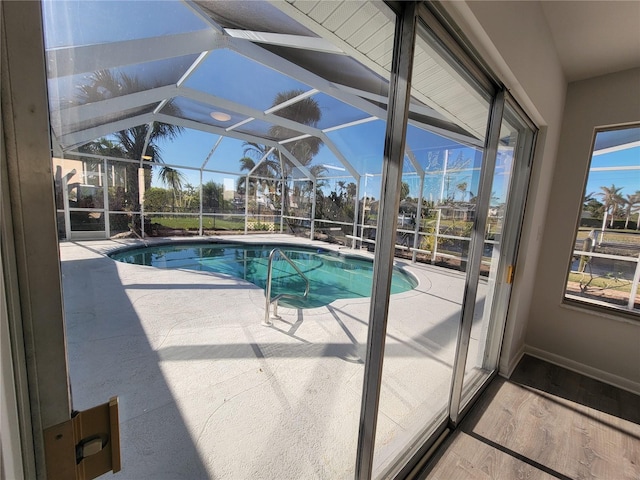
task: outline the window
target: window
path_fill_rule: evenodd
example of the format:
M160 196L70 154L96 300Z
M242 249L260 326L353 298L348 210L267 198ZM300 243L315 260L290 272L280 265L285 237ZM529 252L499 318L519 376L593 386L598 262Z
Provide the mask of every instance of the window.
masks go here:
M640 298L638 294L638 281L640 277L640 125L629 127L606 130L596 132L587 179L583 193L581 214L576 232L573 255L567 278L565 300L625 310L636 314L640 313Z

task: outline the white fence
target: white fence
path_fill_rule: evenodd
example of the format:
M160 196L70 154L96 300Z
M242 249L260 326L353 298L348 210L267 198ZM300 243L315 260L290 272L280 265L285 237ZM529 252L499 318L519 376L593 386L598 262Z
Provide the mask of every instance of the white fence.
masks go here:
M587 251L576 250L572 253L577 257L601 258L605 259L628 262L635 263L635 269L631 285L631 289L626 309L633 310L640 280L640 254L638 257L634 257L615 255L599 253ZM578 271L572 271L572 273L585 273Z

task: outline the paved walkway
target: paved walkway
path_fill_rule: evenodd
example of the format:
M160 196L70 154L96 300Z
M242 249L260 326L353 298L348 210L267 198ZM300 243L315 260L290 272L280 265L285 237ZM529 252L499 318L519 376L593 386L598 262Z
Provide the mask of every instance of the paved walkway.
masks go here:
M282 318L269 327L261 326L264 315L264 292L250 283L224 275L123 264L112 260L104 254L118 247L142 243L131 239L60 243L69 359L74 409L83 410L119 395L123 470L110 479L222 479L353 478L370 299L339 300L326 307L302 310L278 308ZM376 447L376 464L383 464L443 410L448 398L464 276L458 272L431 266L403 264L420 281L417 289L392 296ZM331 245L280 235L231 236L227 239L252 242L287 241L338 249ZM480 328L474 328L474 339L481 335Z

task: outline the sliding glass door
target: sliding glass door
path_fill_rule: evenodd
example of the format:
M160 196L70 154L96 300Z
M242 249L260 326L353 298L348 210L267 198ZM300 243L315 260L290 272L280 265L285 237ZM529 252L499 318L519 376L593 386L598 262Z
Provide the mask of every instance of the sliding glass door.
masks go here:
M496 371L512 281L535 129L512 99L491 82L437 26L435 20L426 9L421 9L417 20L408 110L394 255L396 263L410 263L420 285L414 291L390 297L379 397L373 465L374 477L383 478L406 475L417 457L447 428L457 425L463 409Z
M508 303L516 269L515 262L530 169L530 163L535 135L534 127L509 97L505 104L500 130L494 172L491 181L491 191L485 225L479 274L477 280L477 290L467 351L460 397L454 392L451 417L456 423L462 412L498 366L500 347L508 310Z
M455 61L424 23L419 22L414 48L411 90L403 167L403 191L398 214L396 257L404 257L406 262L415 261L413 270L419 281L419 287L405 295L394 295L390 302L374 457L374 472L384 476L394 475L411 455L448 420L448 408L456 349L469 262L470 235L473 226L485 153L486 135L491 107L491 94L470 81L470 76L458 67ZM413 248L410 253L404 249L406 242ZM409 232L413 237L403 242Z

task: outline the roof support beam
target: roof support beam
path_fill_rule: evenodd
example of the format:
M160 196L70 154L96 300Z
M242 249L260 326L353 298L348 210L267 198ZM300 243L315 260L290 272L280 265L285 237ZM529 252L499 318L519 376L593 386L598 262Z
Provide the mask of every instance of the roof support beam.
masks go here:
M225 47L229 37L208 28L192 32L124 41L53 49L46 51L48 78L53 78L90 72L128 65L143 63L188 55L198 55L203 52Z
M236 39L231 39L228 47L241 54L251 59L269 67L285 73L291 77L310 86L311 87L336 98L372 116L382 119L386 119L387 114L386 110L358 96L351 94L295 64L288 61L256 45ZM458 137L462 143L473 145L482 146L483 142L472 136L463 135L438 127L427 125L429 130L450 137ZM423 128L424 124L410 119L408 123Z
M295 64L258 46L248 42L237 39L230 39L229 48L257 62L279 71L284 72L289 76L309 86L334 97L350 105L378 118L386 118L386 111L383 109L361 98L346 93L335 86L331 83Z
M130 109L162 102L163 100L167 100L177 95L179 89L174 85L170 85L112 98L96 102L76 106L52 112L52 118L57 118L61 121L62 125L76 123L80 124L94 119L119 113ZM59 125L55 129L62 135L66 135L72 132L64 131L60 131L61 126Z
M320 138L324 143L332 152L345 167L354 178L359 182L361 176L348 160L344 156L331 140L328 138L326 134L322 132L320 135Z
M410 107L410 112L419 115L424 121L417 120L414 118L409 118L409 124L418 128L425 129L432 133L450 138L457 142L482 148L484 145L484 141L469 134L464 133L463 129L449 119L427 105L419 105L411 102ZM375 94L348 86L342 85L338 85L338 87L348 93L368 99L383 105L387 104L388 100L386 96ZM415 91L413 91L414 96L418 97Z
M289 76L318 90L328 94L348 104L379 118L386 118L386 111L359 97L347 94L328 81L285 59L255 44L240 38L224 37L229 40L225 43L225 47L229 48L259 63L281 72L285 73ZM195 13L199 15L201 19L216 29L220 28L209 16L196 7L192 7Z
M380 119L376 117L372 116L368 117L362 119L331 127L326 128L321 131L324 133L326 133L354 126L379 120Z
M262 120L289 129L320 138L332 151L352 174L355 178L359 178L357 171L353 167L329 139L320 129L299 123L279 116L265 113L280 110L280 108L270 109L265 112L255 109L224 99L198 91L184 87L179 90L179 95L197 101L208 104L212 104L221 108L243 114L250 118ZM296 98L300 100L309 96L305 93ZM278 143L284 143L288 140L285 140ZM234 129L228 129L225 131L230 131Z
M270 114L283 109L289 106L299 102L320 92L316 89L312 89L308 91L287 100L264 111L265 114Z
M348 170L355 179L359 178L359 174L323 131L317 128L295 122L280 116L268 114L259 110L218 97L185 87L179 88L173 85L96 102L67 109L70 117L76 118L78 122L85 122L97 117L116 113L129 108L133 108L163 101L176 96L180 96L242 114L287 128L320 138ZM82 136L82 131L61 136L61 144L68 138L75 134L79 138L87 138ZM308 95L304 94L300 96L306 98L317 91L310 91ZM103 136L120 130L113 130L108 133L105 128ZM91 136L87 141L92 140L99 137ZM281 108L267 110L267 112L276 111ZM136 125L128 124L126 129ZM225 128L225 132L232 131Z
M195 101L238 113L247 117L260 120L280 126L305 134L317 136L322 132L318 129L275 115L271 115L260 110L219 97L186 87L181 87L178 92L179 96L185 97Z
M411 148L407 145L405 147L405 155L409 160L416 172L420 174L422 176L424 176L424 171L422 167L417 160Z
M344 55L346 53L323 38L297 35L274 33L226 28L225 31L231 37L244 39L252 42L300 49L328 53Z
M306 166L304 166L285 148L280 147L278 150L307 176L307 178L315 182L316 178Z
M146 155L146 152L150 142L151 136L153 132L154 122L150 122L147 126L147 131L145 136L145 140L141 154L140 161L140 166L142 167L143 160L151 158Z
M191 65L181 77L176 84L179 87L183 85L192 75L196 70L204 61L209 55L212 51L203 51L199 56Z
M205 21L205 23L209 25L218 33L223 33L224 29L216 23L211 20L207 13L205 13L197 3L193 0L182 0L182 3L190 9L194 14L198 16Z
M205 159L201 167L200 166L201 170L204 170L207 164L215 152L222 141L224 137L223 136L219 136L219 137Z
M65 151L99 138L130 128L144 124L147 124L154 121L154 115L150 113L141 115L101 125L85 130L61 136L58 140L63 147Z
M346 92L365 98L387 106L388 100L387 96L370 92L345 85L337 84L338 87ZM449 119L434 109L426 105L420 105L413 103L410 106L410 111L436 119L449 122Z
M155 121L181 126L192 129L230 137L245 141L257 143L271 147L278 148L279 144L275 141L239 132L233 130L227 131L223 128L203 124L195 121L183 119L163 114L159 114L154 117ZM308 168L300 163L296 158L287 151L283 151L283 154L297 166L310 179L315 180L315 176L311 174Z
M259 167L268 157L269 155L275 151L275 147L271 147L260 159L249 172L246 176L251 176Z

